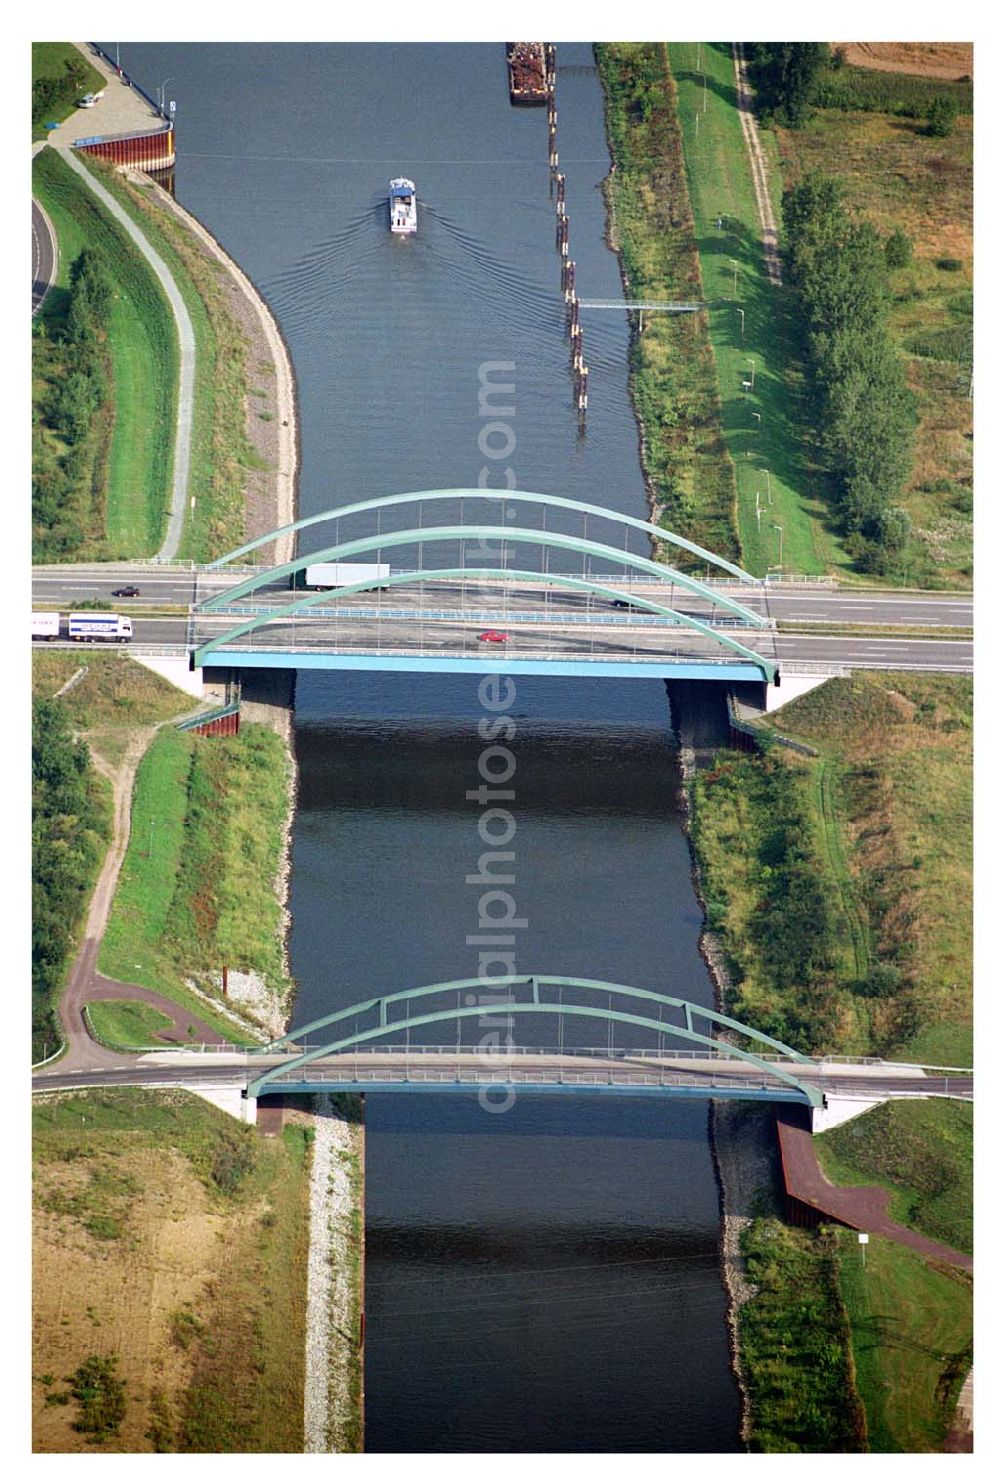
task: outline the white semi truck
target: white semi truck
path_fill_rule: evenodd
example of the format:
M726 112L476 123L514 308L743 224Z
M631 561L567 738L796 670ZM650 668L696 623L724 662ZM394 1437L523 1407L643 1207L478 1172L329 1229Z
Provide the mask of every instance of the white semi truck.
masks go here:
M305 570L305 587L315 589L333 589L361 582L388 581L391 571L389 563L320 563L307 566Z
M32 640L49 640L58 639L60 632L60 614L32 611Z
M69 639L77 641L98 642L130 642L133 637L132 622L130 618L115 614L87 613L70 613L68 624Z

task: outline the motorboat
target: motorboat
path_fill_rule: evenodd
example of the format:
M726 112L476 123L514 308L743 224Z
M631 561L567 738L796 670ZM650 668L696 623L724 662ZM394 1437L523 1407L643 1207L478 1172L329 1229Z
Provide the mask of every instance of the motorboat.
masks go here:
M390 231L395 234L407 235L415 233L417 229L417 208L414 182L401 177L390 181L389 196Z

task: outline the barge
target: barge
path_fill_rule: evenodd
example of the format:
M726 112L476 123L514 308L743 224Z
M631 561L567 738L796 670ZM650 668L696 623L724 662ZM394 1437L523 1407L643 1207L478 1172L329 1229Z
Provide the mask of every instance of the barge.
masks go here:
M548 95L546 76L546 43L536 42L510 42L506 44L510 99L511 103L517 105L540 105L546 102Z
M388 201L391 233L406 235L415 233L417 229L417 208L414 182L401 177L390 181Z

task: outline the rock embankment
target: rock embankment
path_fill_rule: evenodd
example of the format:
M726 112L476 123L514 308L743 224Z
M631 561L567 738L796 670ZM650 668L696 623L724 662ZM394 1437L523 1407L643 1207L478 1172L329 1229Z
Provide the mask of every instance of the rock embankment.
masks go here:
M362 1279L359 1265L363 1246L361 1168L363 1157L363 1127L340 1116L327 1098L317 1098L310 1190L310 1242L308 1264L304 1426L305 1453L346 1453L361 1449L362 1355L360 1344Z

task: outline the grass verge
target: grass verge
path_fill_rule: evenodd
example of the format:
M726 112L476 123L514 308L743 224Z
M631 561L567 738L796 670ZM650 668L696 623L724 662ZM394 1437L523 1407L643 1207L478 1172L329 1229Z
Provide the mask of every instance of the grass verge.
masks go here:
M191 977L215 994L222 966L257 974L276 995L288 986L283 969L281 912L274 890L287 805L287 755L278 735L257 725L245 723L239 737L216 742L168 728L160 732L140 764L134 793L130 842L100 955L99 969L110 976L153 988L192 1007L192 995L183 982Z
M85 1357L117 1355L129 1398L120 1428L103 1446L111 1451L302 1451L308 1203L309 1128L289 1124L280 1138L263 1138L186 1092L133 1090L76 1092L36 1103L33 1113L34 1201L34 1450L79 1452L89 1447L58 1391Z
M953 1420L957 1398L972 1360L972 1284L962 1272L928 1263L907 1248L875 1236L866 1247L863 1267L855 1233L844 1230L837 1233L841 1289L850 1325L857 1388L865 1408L871 1452L928 1452L940 1450Z
M84 1008L94 1034L101 1043L113 1050L129 1050L163 1045L157 1034L173 1025L171 1019L155 1008L141 1001L117 1000L93 1000Z
M86 164L135 220L167 264L189 310L196 340L195 398L189 486L196 503L186 517L180 556L206 562L240 543L245 535L245 485L247 472L260 468L261 462L246 436L245 408L251 373L244 333L229 311L230 278L224 267L208 253L188 229L174 217L151 183L138 184L99 160L87 160ZM273 384L253 391L259 397L273 393Z
M35 321L35 332L59 333L65 313L70 268L84 246L97 254L115 289L107 336L113 383L114 417L104 485L99 488L93 519L81 543L69 552L74 559L104 560L146 556L155 552L162 539L169 501L179 360L176 330L169 304L147 262L82 182L53 150L43 150L33 162L33 190L50 216L60 241L59 278Z
M700 302L705 296L685 174L675 88L663 44L599 44L595 49L605 96L605 118L613 169L606 186L613 243L619 251L627 298ZM706 326L701 313L649 315L643 332L634 336L631 353L630 387L642 434L642 459L656 515L666 526L728 558L739 561L741 550L736 524L735 472L724 441L717 375Z
M757 1287L756 1295L741 1308L739 1323L742 1354L751 1409L750 1450L758 1452L854 1452L866 1450L864 1412L855 1388L849 1324L840 1291L835 1239L831 1232L799 1230L769 1216L753 1220L741 1238L749 1278Z
M44 116L32 124L32 143L48 136L45 122L62 122L76 110L79 98L88 92L97 92L105 86L104 78L72 42L32 42L32 87L41 82L47 82L53 86L54 95L44 108ZM67 67L73 70L73 86L65 87L59 86L67 76Z
M972 1198L973 1109L971 1104L937 1099L887 1102L815 1139L817 1158L832 1183L848 1185L880 1183L890 1189L892 1218L970 1255L973 1247Z

